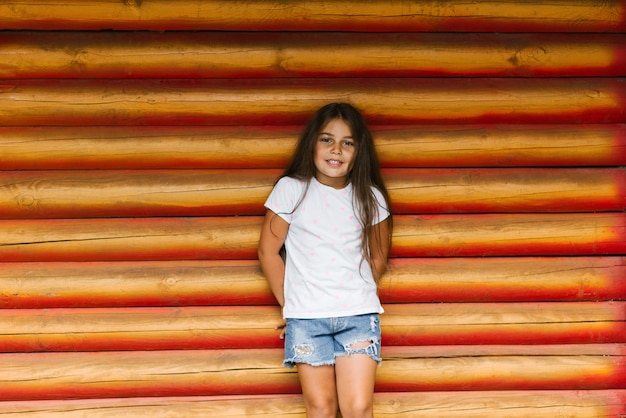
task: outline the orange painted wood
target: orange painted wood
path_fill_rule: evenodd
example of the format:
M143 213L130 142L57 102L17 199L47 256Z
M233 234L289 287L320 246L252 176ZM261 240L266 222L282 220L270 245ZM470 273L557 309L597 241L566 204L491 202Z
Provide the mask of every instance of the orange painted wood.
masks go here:
M256 259L258 241L262 219L258 217L190 218L122 218L28 221L13 220L0 222L0 261L97 261L142 260L227 259Z
M611 417L626 413L626 390L558 391L475 391L374 393L374 413L376 417L395 417L408 413L413 417L425 417L442 416L458 418L500 418L504 414L509 417L553 418L560 414L575 417L595 418L601 416ZM45 418L55 416L62 412L63 416L68 418L83 417L87 414L92 418L108 417L112 415L128 417L141 417L148 416L156 418L175 416L225 418L248 417L252 410L254 414L275 417L306 418L301 394L279 395L143 398L96 399L51 401L22 401L0 402L0 412L4 418L17 418L27 415Z
M281 348L284 343L275 327L280 323L281 315L278 307L237 307L97 308L0 310L0 352L162 350ZM381 319L383 344L387 346L529 344L626 343L626 302L604 302L518 303L403 304L387 305Z
M250 350L189 350L53 353L21 353L0 355L0 378L4 385L0 389L0 401L38 399L95 398L185 396L255 394L259 393L270 394L296 393L301 390L295 369L282 368L282 349L254 349Z
M263 204L272 189L273 184L280 174L280 170L160 170L114 171L110 170L94 171L36 171L0 173L0 218L61 218L179 216L261 215L265 213Z
M0 160L0 168L7 170L72 169L169 168L173 169L190 168L281 168L286 167L302 127L238 126L132 126L122 127L114 126L80 127L70 126L66 127L0 127L0 150L3 156ZM598 140L603 144L598 147L600 154L609 155L616 151L611 144L620 144L615 139L622 136L606 132L600 140L595 134L586 141ZM626 134L624 137L624 151L626 148Z
M244 217L202 218L125 218L89 219L0 220L0 262L53 261L92 261L218 259L255 259L262 217ZM450 257L466 256L579 255L618 255L626 252L626 219L623 213L577 214L509 214L425 215L421 216L399 215L395 217L392 256L403 257L441 256Z
M132 398L102 399L79 399L35 401L18 401L0 402L0 416L14 418L18 416L55 417L61 415L68 418L81 418L87 416L95 418L116 416L131 417L144 417L159 418L163 417L236 418L245 418L251 415L264 416L280 418L306 418L306 413L301 394L274 394L270 395L243 395L175 397L154 397ZM601 411L607 409L609 405L603 407L601 403L603 398L607 401L611 400L611 395L607 393L604 397L594 397L597 404L594 410Z
M86 29L175 30L280 30L288 31L329 30L380 32L389 31L458 31L543 32L547 31L566 32L601 32L624 31L626 8L624 1L600 2L589 0L534 1L520 2L511 0L462 2L458 1L409 3L397 0L360 2L355 0L314 1L287 3L276 1L185 0L174 3L164 0L124 2L77 0L70 2L57 0L39 3L28 0L12 0L0 7L0 25L7 29L45 29L82 30Z
M511 255L559 255L624 254L626 247L626 217L620 213L607 213L603 214L522 214L448 215L396 216L394 220L394 231L392 247L392 255L400 257L496 256Z
M313 33L175 32L23 32L0 32L0 78L243 78L372 76L380 77L433 76L441 77L450 76L478 77L491 76L626 76L626 36L598 34L490 34L338 33Z
M212 79L97 80L0 80L0 125L7 126L134 125L169 125L188 124L211 125L272 124L304 124L315 110L331 101L348 101L360 108L370 124L413 123L615 123L626 122L626 79L618 78L478 78L368 78L326 79L309 78L305 79Z
M392 267L383 280L385 360L378 376L377 416L396 416L407 410L449 416L520 414L611 416L626 415L625 315L625 288L626 220L624 216L626 96L625 67L626 2L571 1L369 2L338 0L312 2L184 0L34 2L17 0L0 5L0 79L0 170L64 170L7 173L0 194L0 292L0 320L0 347L0 406L22 403L105 402L115 416L114 401L141 403L133 412L156 417L168 400L195 397L195 405L248 415L249 409L278 417L287 409L301 415L296 374L279 366L282 352L273 327L279 312L255 261L261 199L270 187L270 174L282 168L302 124L314 109L331 100L347 100L362 108L378 134L377 141L397 208ZM210 182L196 169L213 169Z
M622 257L566 257L467 258L397 258L391 260L389 272L381 281L379 293L383 303L442 302L535 301L575 301L626 300L626 259Z
M197 305L272 305L276 303L256 260L236 260L180 261L171 261L129 262L62 262L40 263L1 263L0 268L0 308L104 307L121 306L174 306Z
M374 131L379 155L384 165L390 167L460 167L571 166L586 166L623 165L626 161L626 125L595 125L590 123L581 125L542 125L538 124L518 125L483 125L387 127Z
M379 369L377 375L377 391L493 390L508 390L531 389L539 390L572 389L614 389L623 388L626 380L626 369L625 346L608 344L588 345L567 345L467 346L389 347L383 350L383 364Z
M86 218L95 217L261 215L265 213L264 203L281 171L256 169L232 170L204 170L42 171L0 172L0 218ZM563 212L620 211L626 209L626 171L622 169L581 168L577 169L503 169L386 169L383 173L393 204L393 213Z
M234 305L276 305L256 260L188 261L116 262L91 262L1 263L0 268L0 308L8 309L92 307ZM626 300L626 262L623 257L518 257L514 258L436 258L390 259L390 271L382 278L379 291L383 303L450 302L599 301Z
M0 170L95 169L261 168L285 168L302 127L284 126L206 126L149 126L97 127L0 127ZM591 166L626 165L626 125L525 125L397 126L372 126L381 164L386 167L440 167Z
M279 307L238 307L107 308L24 310L0 310L0 352L68 351L179 350L246 348L278 348L284 346L275 327L282 321Z
M394 213L472 213L495 212L573 212L626 210L626 169L604 170L598 168L578 169L508 169L504 168L486 169L432 169L387 169L383 173L391 198Z
M381 316L383 344L403 346L476 344L474 345L505 344L619 343L626 342L626 304L622 302L610 302L606 303L592 302L529 303L517 302L513 303L479 303L397 304L385 305L386 312Z
M4 401L79 398L91 398L191 396L256 394L297 393L300 387L295 370L281 367L283 349L252 349L248 350L187 350L47 353L0 354L0 400ZM464 346L392 347L382 348L383 363L377 374L377 392L399 391L482 390L601 390L626 388L626 369L625 346L612 344L584 345L566 345Z

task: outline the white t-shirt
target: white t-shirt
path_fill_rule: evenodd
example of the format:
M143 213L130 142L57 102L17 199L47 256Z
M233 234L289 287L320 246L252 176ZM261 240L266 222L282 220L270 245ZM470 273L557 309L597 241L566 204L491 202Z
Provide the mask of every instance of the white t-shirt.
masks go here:
M307 182L283 176L278 182L265 203L266 207L290 224L285 243L287 253L284 290L285 302L283 313L284 318L321 318L347 316L383 312L370 266L363 257L361 246L361 227L358 216L353 209L352 184L340 190L321 184L313 177L304 199L294 211L306 187ZM381 222L390 215L382 195L377 189L373 189L379 204L378 216L374 224Z

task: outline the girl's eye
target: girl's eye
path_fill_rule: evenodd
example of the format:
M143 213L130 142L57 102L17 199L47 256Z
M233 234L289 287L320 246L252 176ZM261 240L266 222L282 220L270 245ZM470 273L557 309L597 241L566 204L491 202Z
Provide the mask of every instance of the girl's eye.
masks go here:
M354 142L352 141L345 141L343 142L345 146L353 147L354 146Z
M327 137L321 137L320 140L322 142L331 142L332 140L331 138Z

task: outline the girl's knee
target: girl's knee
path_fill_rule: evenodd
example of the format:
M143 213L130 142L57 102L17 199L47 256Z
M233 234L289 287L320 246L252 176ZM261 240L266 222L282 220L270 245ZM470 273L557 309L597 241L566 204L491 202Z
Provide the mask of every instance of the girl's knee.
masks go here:
M343 405L341 410L343 418L373 418L373 401L370 399L364 399L353 399L348 402L347 401L347 405Z
M337 403L333 400L324 399L320 399L310 400L305 401L305 405L307 413L307 418L337 418L338 407Z

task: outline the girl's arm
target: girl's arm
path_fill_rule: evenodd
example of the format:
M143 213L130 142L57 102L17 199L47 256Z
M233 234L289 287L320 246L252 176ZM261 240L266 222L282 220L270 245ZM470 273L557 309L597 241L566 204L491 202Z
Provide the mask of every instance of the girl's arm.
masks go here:
M370 251L372 272L376 283L378 284L387 267L387 262L389 254L390 242L389 217L373 226L370 242Z
M258 250L258 255L263 273L269 284L271 291L282 309L284 305L284 281L285 265L280 253L288 232L289 224L271 210L267 210L264 220L261 233Z

